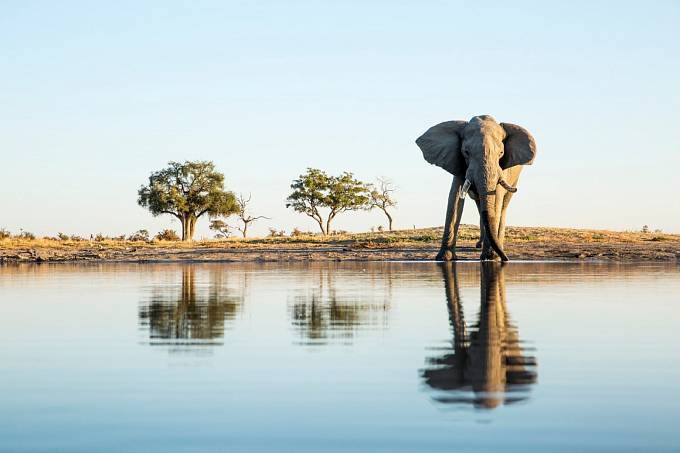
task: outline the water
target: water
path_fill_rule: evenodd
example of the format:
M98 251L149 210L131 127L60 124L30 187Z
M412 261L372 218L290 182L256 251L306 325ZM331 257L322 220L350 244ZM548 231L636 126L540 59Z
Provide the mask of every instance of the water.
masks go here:
M295 451L538 451L680 451L680 265L512 263L503 267L470 262L454 266L431 263L51 265L0 268L0 451L142 451Z

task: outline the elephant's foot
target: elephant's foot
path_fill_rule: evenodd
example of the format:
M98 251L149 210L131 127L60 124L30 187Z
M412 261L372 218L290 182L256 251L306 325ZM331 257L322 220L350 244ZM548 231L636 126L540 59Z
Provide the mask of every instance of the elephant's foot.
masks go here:
M474 247L478 249L482 248L483 241L482 240L483 239L478 240Z
M501 258L491 249L487 250L485 250L481 252L480 259L482 261L501 261Z
M438 253L435 259L435 260L440 261L456 261L457 257L454 251L447 248L442 248Z

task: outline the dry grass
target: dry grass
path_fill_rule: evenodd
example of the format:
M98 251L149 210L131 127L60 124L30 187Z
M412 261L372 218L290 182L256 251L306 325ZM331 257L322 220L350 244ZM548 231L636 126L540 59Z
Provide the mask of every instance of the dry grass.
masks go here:
M199 240L193 242L169 241L136 241L105 239L100 241L74 240L61 240L48 238L30 239L12 237L0 240L0 250L22 250L31 249L73 251L78 250L185 249L213 248L218 247L233 249L251 249L285 247L320 247L325 245L344 246L355 248L396 248L415 245L436 244L441 238L443 228L428 228L424 229L402 230L391 232L374 232L339 234L324 236L313 234L305 234L294 237L236 238ZM508 227L505 240L510 243L561 244L630 244L654 242L680 243L680 234L649 233L538 227ZM479 237L479 228L473 225L461 225L459 232L459 243L465 244L477 241Z

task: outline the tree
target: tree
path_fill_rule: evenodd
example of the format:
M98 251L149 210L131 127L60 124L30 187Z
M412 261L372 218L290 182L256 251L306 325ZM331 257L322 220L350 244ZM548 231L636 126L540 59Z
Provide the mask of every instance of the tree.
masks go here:
M368 209L378 208L385 214L388 220L388 225L389 231L392 231L393 220L392 216L388 210L388 208L395 207L397 203L391 196L396 189L391 181L385 178L377 178L378 184L377 186L373 185L370 188L368 207Z
M150 174L148 186L142 186L138 192L138 204L149 209L152 215L170 214L179 219L182 226L182 241L192 241L196 222L205 213L211 217L232 215L238 211L236 199L233 193L224 189L224 175L216 171L213 163L209 161L186 161L183 163L169 162L168 167Z
M216 219L211 221L210 225L210 229L216 232L216 238L228 238L231 234L232 227L227 224L223 221L219 219Z
M236 227L242 234L243 238L246 238L249 224L257 220L262 219L269 219L269 217L263 216L254 216L254 217L247 213L248 204L249 204L252 198L250 193L247 199L243 196L244 195L240 193L236 201L238 209L236 214L239 218L242 223L243 223L243 227Z
M320 169L308 168L307 173L303 174L290 185L293 191L288 197L286 207L291 207L296 211L312 217L319 225L322 235L330 234L332 221L340 212L353 211L366 208L369 200L369 189L368 185L354 178L353 173L345 172L338 176L330 176ZM319 208L328 208L329 212L325 220Z

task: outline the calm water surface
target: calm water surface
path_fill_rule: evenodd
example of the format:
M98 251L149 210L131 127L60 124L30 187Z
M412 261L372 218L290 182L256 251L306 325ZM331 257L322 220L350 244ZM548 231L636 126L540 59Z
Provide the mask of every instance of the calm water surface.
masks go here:
M536 451L680 451L680 265L514 263L504 266L471 262L455 266L431 263L75 265L0 267L0 451L164 451L295 451Z

